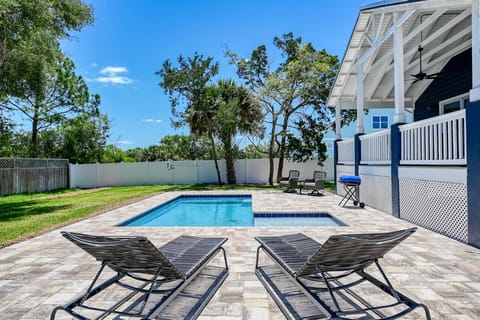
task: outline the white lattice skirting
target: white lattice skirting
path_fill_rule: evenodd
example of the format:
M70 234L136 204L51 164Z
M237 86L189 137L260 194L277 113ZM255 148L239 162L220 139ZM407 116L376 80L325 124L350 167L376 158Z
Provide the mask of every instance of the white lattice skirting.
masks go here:
M460 183L456 183L400 178L400 215L402 219L432 230L463 242L468 242L468 216L467 185Z

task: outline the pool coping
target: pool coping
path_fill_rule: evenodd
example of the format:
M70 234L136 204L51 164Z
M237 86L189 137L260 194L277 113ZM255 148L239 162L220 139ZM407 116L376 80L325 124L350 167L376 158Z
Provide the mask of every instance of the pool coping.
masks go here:
M217 198L250 197L252 204L252 210L253 218L331 218L336 225L332 226L320 226L323 227L344 227L348 225L333 215L327 212L323 212L313 211L309 212L275 211L276 212L268 211L255 211L253 206L254 202L254 193L226 194L190 194L180 193L180 194L157 205L149 209L115 225L115 227L240 227L238 228L247 227L264 227L266 226L246 225L237 225L233 226L223 225L201 226L193 225L184 225L172 226L168 225L164 226L151 226L145 225L141 226L129 225L128 224L147 215L163 206L167 205L182 198ZM271 225L271 227L282 227L282 225Z

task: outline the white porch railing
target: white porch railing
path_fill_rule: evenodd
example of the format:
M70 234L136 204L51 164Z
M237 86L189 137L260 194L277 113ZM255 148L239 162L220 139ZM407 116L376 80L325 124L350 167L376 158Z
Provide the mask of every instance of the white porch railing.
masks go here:
M400 164L420 164L455 165L466 165L466 139L465 110L461 110L444 115L400 126L401 140L402 145L401 154L402 154Z
M360 136L361 146L361 164L390 164L391 158L391 140L390 138L391 134L391 130L384 130L372 134L364 135Z
M343 164L354 164L355 158L355 156L354 139L351 139L347 140L339 141L337 142L338 148L338 163Z

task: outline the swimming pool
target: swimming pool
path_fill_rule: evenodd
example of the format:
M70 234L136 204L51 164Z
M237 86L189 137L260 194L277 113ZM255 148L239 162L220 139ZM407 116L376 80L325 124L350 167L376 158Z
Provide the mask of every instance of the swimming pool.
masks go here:
M182 195L120 224L120 226L227 226L342 226L345 224L326 213L253 213L252 208L252 199L250 195L214 195L204 196Z

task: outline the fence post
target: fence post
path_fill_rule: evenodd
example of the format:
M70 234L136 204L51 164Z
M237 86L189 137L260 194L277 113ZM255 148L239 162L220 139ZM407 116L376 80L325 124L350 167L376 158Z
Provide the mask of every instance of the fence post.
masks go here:
M399 218L401 214L400 209L400 201L399 178L399 169L401 157L401 142L400 126L404 123L396 123L391 125L391 177L392 215Z

